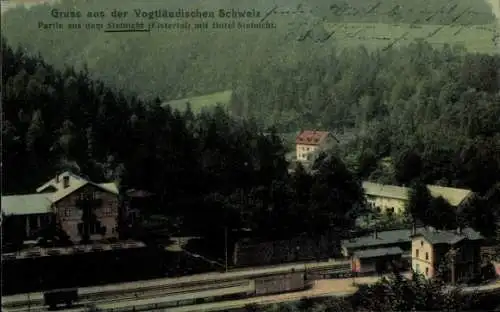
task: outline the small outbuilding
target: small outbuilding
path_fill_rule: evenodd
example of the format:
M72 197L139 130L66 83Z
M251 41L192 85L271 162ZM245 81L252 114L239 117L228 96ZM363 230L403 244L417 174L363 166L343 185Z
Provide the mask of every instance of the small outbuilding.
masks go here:
M397 247L388 247L390 248L385 248L362 250L354 252L352 259L352 268L353 272L360 273L382 273L386 272L390 270L393 264L400 264L403 252L401 248Z

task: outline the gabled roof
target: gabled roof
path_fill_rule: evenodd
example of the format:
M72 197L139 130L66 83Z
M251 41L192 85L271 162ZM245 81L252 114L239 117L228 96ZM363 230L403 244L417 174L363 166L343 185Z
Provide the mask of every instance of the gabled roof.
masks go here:
M1 196L1 211L6 215L16 215L39 214L45 214L51 212L51 207L52 203L50 199L51 194L29 194L25 195L19 195Z
M83 181L87 181L85 179L71 172L67 171L64 172L59 174L36 189L36 192L39 193L45 191L48 187L53 187L57 190L55 191L62 189L63 187L63 183L64 177L68 177L70 185L74 183L78 183Z
M415 238L422 237L426 239L429 243L433 244L448 244L453 245L465 239L474 240L481 240L482 236L471 228L464 228L461 233L454 231L440 231L429 229L420 232L413 236Z
M398 199L405 200L409 199L409 192L408 194L409 189L405 187L396 186L392 185L387 185L365 181L361 183L366 195L381 197Z
M69 187L61 189L56 192L52 193L51 199L53 203L57 202L79 189L87 185L92 185L103 190L104 191L118 195L118 191L117 187L115 183L105 183L99 184L84 180L85 181L79 181L69 185Z
M144 190L130 189L126 191L127 196L132 197L141 198L153 196L154 194L146 190Z
M93 183L82 177L68 171L66 171L53 178L35 190L38 192L42 192L50 188L55 188L55 192L45 194L48 196L53 203L55 203L84 186L90 184L96 186L104 191L109 192L115 194L119 193L117 185L113 182L105 183ZM69 177L69 186L66 188L64 188L64 177Z
M375 238L375 234L372 234L359 237L342 241L342 246L348 249L367 248L378 246L389 245L401 243L411 243L412 229L402 229L400 230L382 231L377 233ZM424 230L424 228L417 228L416 231L418 233Z
M399 255L400 255L404 252L398 247L390 247L386 248L380 248L376 249L362 250L354 252L354 257L362 259L363 258L371 258L384 256Z
M326 138L330 136L333 137L330 132L324 131L319 131L305 130L298 134L296 138L296 144L311 145L318 145L324 142Z
M57 202L84 186L90 184L104 191L118 195L119 193L117 185L113 182L107 183L94 183L70 172L64 172L59 175L58 179L54 178L39 187L36 194L1 196L2 212L7 215L15 215L38 214L50 213L52 204ZM69 178L69 186L64 189L63 180L65 176ZM43 192L50 188L56 191L53 192Z
M105 190L106 190L111 193L115 194L119 194L119 192L117 184L113 182L109 182L107 183L103 183L95 184L99 187Z
M366 195L404 200L409 200L410 188L392 185L387 185L365 181L361 183ZM473 194L472 190L454 188L432 185L426 185L432 197L443 197L450 204L455 207L459 205Z
M439 186L435 185L427 185L427 186L432 197L442 197L448 201L452 206L457 206L461 204L465 200L474 193L471 190Z

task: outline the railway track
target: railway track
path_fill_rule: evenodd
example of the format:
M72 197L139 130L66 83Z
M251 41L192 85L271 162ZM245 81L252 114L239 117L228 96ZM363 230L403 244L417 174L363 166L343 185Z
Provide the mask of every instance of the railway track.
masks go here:
M306 271L312 274L321 272L336 273L350 271L350 265L345 263L339 263L331 265L327 265L320 267L310 267L299 265L285 266L278 272L262 272L259 274L256 270L252 272L231 272L221 276L211 276L204 279L177 281L166 284L152 284L126 289L104 289L101 291L86 292L84 288L79 295L80 302L84 304L97 303L107 303L115 301L134 300L156 297L166 295L172 295L190 292L194 293L206 290L224 289L224 288L242 285L250 279L257 277L262 274L267 275L281 274L287 271ZM26 307L30 307L30 312L42 307L44 303L42 296L28 301L24 300L2 304L3 308L12 311L26 311Z
M148 299L171 295L177 295L193 293L193 294L201 291L214 290L222 290L226 288L245 286L251 282L245 279L244 281L235 281L231 282L208 285L192 286L180 288L164 287L157 287L151 290L140 290L136 292L120 295L104 296L106 295L90 296L84 299L81 295L79 302L74 306L76 307L100 304L109 304L117 302L132 301L143 299ZM4 307L4 311L13 312L26 312L45 311L49 310L45 307L43 302L39 302L38 304L32 304L27 306L9 307Z

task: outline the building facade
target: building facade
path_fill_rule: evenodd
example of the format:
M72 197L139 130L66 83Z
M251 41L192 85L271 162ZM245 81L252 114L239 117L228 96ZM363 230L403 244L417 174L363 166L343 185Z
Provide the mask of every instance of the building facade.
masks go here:
M379 274L392 271L392 266L402 267L402 258L403 250L398 247L389 247L387 248L372 249L366 250L362 250L354 252L352 259L352 271L358 273L379 273Z
M37 194L2 196L2 214L10 218L11 217L23 226L25 234L23 239L35 239L39 231L53 223L58 224L63 231L67 234L72 242L77 243L81 241L84 233L89 233L89 240L98 240L114 238L118 239L119 197L118 189L115 183L95 183L69 172L63 172L36 189Z
M469 228L458 231L439 231L432 229L427 229L416 234L412 239L412 269L416 272L422 273L425 277L430 278L436 277L439 273L445 280L453 282L452 283L474 277L479 271L481 262L480 249L482 241L482 237L476 232Z
M300 132L296 139L296 160L300 162L312 162L316 154L322 150L330 147L337 141L330 132L324 131L318 131L306 130Z
M368 205L373 209L379 212L387 214L394 214L399 215L403 214L409 201L410 188L391 185L387 185L365 181L362 184ZM432 197L443 197L451 206L458 208L472 197L473 193L471 190L445 187L433 185L426 185Z
M28 194L26 195L20 195L2 196L1 201L3 218L2 223L3 229L9 230L10 234L17 236L22 240L26 240L35 239L40 229L47 226L54 221L54 215L52 211L52 203L48 197L44 194Z
M82 233L87 222L89 236L90 240L98 240L114 238L118 239L118 207L119 203L118 198L118 193L112 192L99 186L98 184L88 183L75 190L66 196L59 198L54 198L53 208L55 213L56 219L63 229L69 236L72 241L78 241L82 240ZM89 217L88 222L84 221L84 204L88 202Z

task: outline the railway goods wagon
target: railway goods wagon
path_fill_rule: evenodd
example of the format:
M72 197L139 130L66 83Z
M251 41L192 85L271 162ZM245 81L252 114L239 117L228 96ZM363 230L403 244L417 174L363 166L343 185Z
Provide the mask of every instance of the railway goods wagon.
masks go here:
M50 310L56 309L58 305L63 304L67 307L71 307L73 303L78 302L78 291L75 287L70 289L61 289L51 290L44 293L44 302L47 307L48 305Z
M259 277L255 278L255 291L254 295L258 296L281 293L303 290L308 287L308 282L306 281L304 272L293 272L276 275L271 275Z

